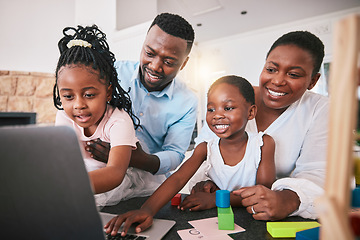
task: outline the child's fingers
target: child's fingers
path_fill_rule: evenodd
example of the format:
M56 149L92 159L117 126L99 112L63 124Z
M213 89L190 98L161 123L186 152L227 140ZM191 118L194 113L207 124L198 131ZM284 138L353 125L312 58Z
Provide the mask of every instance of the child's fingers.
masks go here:
M147 217L137 215L133 216L135 215L128 217L124 223L123 228L122 234L120 235L124 236L126 235L129 229L133 223L139 222L140 224L137 225L135 229L136 233L138 233L146 229L152 225L153 221L152 217L147 216Z
M198 211L202 210L201 205L197 205L188 209L190 210L188 211Z
M135 228L136 233L138 233L150 227L153 223L153 218L151 217L149 217L145 219L145 221L136 226L136 230Z
M180 209L183 210L189 209L199 205L198 200L195 198L193 198L189 196L187 196L182 202L180 205Z
M113 235L116 235L122 223L123 222L119 221L119 216L113 218L103 227L106 228L106 232L107 234L110 233Z

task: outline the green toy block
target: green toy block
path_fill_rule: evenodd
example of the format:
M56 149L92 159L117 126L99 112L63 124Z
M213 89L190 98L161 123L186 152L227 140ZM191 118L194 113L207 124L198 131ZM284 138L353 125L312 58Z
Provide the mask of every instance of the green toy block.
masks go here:
M313 221L305 221L303 222L267 222L267 230L272 237L277 238L295 238L296 236L296 232L312 228L318 227L321 225L317 222Z
M234 215L231 206L226 208L221 208L219 207L217 208L218 212L218 229L221 230L234 230Z

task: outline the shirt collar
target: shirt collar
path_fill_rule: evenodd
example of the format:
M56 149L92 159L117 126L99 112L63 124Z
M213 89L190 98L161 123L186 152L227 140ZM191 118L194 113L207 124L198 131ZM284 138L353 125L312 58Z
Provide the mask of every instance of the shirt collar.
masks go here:
M176 78L174 78L172 82L161 91L155 91L149 92L143 85L140 80L140 66L139 64L136 68L136 69L133 74L131 81L138 86L147 93L148 93L156 97L160 97L167 96L170 100L173 98L173 94L175 85Z

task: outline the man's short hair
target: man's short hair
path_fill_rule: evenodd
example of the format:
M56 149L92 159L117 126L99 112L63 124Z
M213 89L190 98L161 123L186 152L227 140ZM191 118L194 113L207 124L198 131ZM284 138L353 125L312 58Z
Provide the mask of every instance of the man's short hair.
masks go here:
M187 49L188 53L189 53L192 47L194 40L195 34L193 29L190 23L188 22L182 17L178 15L169 13L162 13L158 15L157 15L150 26L149 29L150 30L152 26L157 25L160 29L168 34L173 36L178 37L187 41Z

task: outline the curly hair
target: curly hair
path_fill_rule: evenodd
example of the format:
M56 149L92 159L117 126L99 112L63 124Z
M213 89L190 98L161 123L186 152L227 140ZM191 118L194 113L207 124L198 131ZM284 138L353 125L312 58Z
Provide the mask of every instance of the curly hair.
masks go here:
M324 56L324 45L318 37L311 33L307 31L294 31L285 34L279 38L274 42L266 56L266 59L273 50L278 46L285 45L294 45L310 53L313 59L314 65L314 69L312 73L312 76L319 72Z
M121 110L124 109L130 116L136 129L140 125L140 121L132 112L132 104L128 92L124 91L119 84L116 70L114 66L115 58L114 54L109 50L109 46L106 40L106 35L95 25L85 27L79 26L77 28L71 27L67 27L63 29L63 36L58 43L58 47L60 51L60 55L55 74L56 78L53 90L53 99L55 107L60 110L63 110L61 104L57 82L58 80L58 73L61 67L69 65L77 65L82 64L86 66L90 66L95 70L99 72L100 79L103 79L107 82L104 84L112 86L112 96L109 104ZM67 44L72 40L83 40L91 44L91 47L73 46L68 48Z
M247 102L254 106L255 102L255 97L254 90L251 84L245 78L234 75L230 75L219 78L209 87L208 93L216 86L222 83L226 83L235 86L240 92Z
M190 23L185 20L184 18L178 15L169 13L160 13L162 14L157 15L151 24L148 30L148 31L155 25L159 26L160 29L168 34L173 36L178 37L187 41L187 53L189 53L190 52L194 41L195 35L194 31Z

